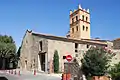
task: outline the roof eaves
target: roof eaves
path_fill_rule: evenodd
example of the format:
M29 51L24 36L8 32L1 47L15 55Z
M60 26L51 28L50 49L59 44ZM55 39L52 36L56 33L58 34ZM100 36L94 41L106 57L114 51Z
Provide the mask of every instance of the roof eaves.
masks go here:
M41 36L53 39L54 38L59 38L60 41L60 39L63 40L77 43L85 43L83 44L88 43L89 45L89 43L102 45L108 45L106 43L102 42L95 41L83 40L71 39L63 37L56 36L50 35L46 34L48 35L44 34L34 33L32 33L32 35L39 36Z

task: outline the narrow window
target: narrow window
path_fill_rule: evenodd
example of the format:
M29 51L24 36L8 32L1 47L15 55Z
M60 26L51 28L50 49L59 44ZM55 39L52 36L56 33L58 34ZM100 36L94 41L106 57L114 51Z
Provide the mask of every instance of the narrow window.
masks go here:
M78 31L78 26L76 26L76 30Z
M88 21L88 17L86 17L86 21Z
M76 16L76 21L78 21L78 16Z
M78 52L77 48L76 50L75 48L75 52Z
M42 51L42 41L39 42L40 51Z
M31 63L31 67L32 69L32 65Z
M78 50L78 45L79 44L75 43L75 52L79 52L78 51L77 48Z
M88 27L86 27L86 31L88 31Z
M74 18L72 18L72 24L74 22Z
M83 24L83 32L85 28L85 27Z
M74 28L72 28L72 33L74 33Z
M87 45L87 48L89 48L89 45Z
M82 19L84 22L84 16L83 14Z
M35 68L35 58L33 61L33 65Z
M66 56L63 56L63 59L66 59Z
M75 44L75 48L78 48L78 44L76 42Z
M27 65L27 60L25 60L25 64Z

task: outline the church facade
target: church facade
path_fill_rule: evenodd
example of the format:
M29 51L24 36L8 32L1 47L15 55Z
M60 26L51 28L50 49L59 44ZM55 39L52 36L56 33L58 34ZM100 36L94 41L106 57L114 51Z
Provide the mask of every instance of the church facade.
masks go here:
M107 47L115 52L119 52L119 49L115 50L113 50L113 42L107 40L91 39L90 36L90 17L89 8L88 10L82 9L80 5L79 5L77 10L71 11L70 12L70 28L69 32L66 36L66 37L53 36L53 35L42 34L32 31L27 30L24 36L21 47L20 64L20 68L24 70L28 70L30 71L34 69L35 69L38 71L49 72L53 72L53 60L54 52L57 51L59 55L59 71L62 72L64 71L64 63L67 62L66 59L64 59L65 56L69 54L73 56L72 57L77 59L78 60L80 65L81 65L81 61L79 61L83 58L83 54L92 46L96 46L103 47L103 46ZM119 61L119 55L115 58L114 57L113 63L116 59L116 61Z

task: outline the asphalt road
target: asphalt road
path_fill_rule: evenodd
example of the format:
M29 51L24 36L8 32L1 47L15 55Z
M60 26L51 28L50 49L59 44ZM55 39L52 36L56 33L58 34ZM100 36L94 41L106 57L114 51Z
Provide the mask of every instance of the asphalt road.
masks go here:
M28 74L24 73L26 74L21 74L21 76L12 74L9 74L4 72L0 72L0 76L3 77L3 76L7 78L9 80L61 80L60 77L50 76L49 74L49 76L46 74L32 75L34 74Z

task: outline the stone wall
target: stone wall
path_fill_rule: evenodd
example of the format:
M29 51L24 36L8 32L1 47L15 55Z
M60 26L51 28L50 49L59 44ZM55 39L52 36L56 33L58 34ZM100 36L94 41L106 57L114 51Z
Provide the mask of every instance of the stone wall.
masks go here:
M31 62L31 56L32 46L31 42L32 44L32 37L30 32L26 32L26 33L23 39L21 49L20 62L20 68L23 69L30 70ZM25 60L27 64L25 68Z
M29 70L35 69L40 70L41 65L40 64L38 59L38 55L41 53L40 48L40 42L41 40L43 44L42 45L42 52L45 52L45 58L46 56L45 62L46 66L45 64L45 71L47 72L48 70L52 71L54 71L49 69L53 69L53 59L54 51L57 50L59 55L59 63L60 61L59 71L62 72L64 71L64 62L67 62L66 59L63 59L63 56L65 56L69 54L72 55L73 59L75 56L76 58L79 62L80 66L81 64L81 59L83 58L83 54L92 46L103 46L101 45L90 43L85 42L83 43L79 43L77 48L75 48L75 44L77 43L68 40L56 38L57 39L48 37L38 35L34 35L30 32L26 32L26 33L23 39L21 51L21 68L24 69L25 69L25 60L27 60L27 62L26 69ZM77 53L76 51L77 49Z
M45 53L46 55L45 64L46 62L45 70L47 73L47 67L48 59L47 61L48 49L48 45L47 47L48 43L47 39L41 37L35 36L33 34L33 42L32 51L31 60L32 62L35 58L35 68L37 69L42 65L38 66L38 61L39 63L38 59L38 55L43 53L40 53L40 43L38 42L42 41L42 51L47 53Z
M58 71L63 71L64 69L64 65L65 59L64 61L63 56L65 56L69 54L73 56L74 57L75 56L74 53L75 48L74 47L74 43L70 42L67 42L55 40L50 40L49 38L48 43L48 62L51 60L53 60L54 52L56 49L58 51L59 57L59 63L60 67L59 65L60 70Z
M40 48L39 50L40 46L39 48L39 42L42 41L43 45L42 47L44 52L46 52L46 55L48 50L47 45L47 39L41 37L35 36L34 37L31 33L27 32L26 33L23 39L22 43L21 52L20 61L20 65L21 69L27 70L32 71L30 70L37 69L38 69L39 65L38 67L38 57L40 50L39 52ZM46 64L45 68L46 66L46 72L47 70L47 61L48 63L47 58L47 54L46 57L46 61L45 59ZM27 62L26 69L25 68L25 59Z
M75 43L71 42L64 41L60 40L56 40L48 39L48 62L52 60L53 60L54 51L57 50L60 58L59 60L60 64L59 69L60 67L60 71L64 71L64 62L67 62L66 59L63 59L63 56L65 56L69 54L73 56L71 57L77 57L75 58L79 61L79 65L81 65L81 59L83 58L83 54L92 46L96 46L102 47L102 45L98 45L94 44L96 45L92 44L91 46L90 42L89 44L78 44L77 52L74 50L76 50L75 45Z
M114 40L113 43L113 49L120 49L120 40Z

